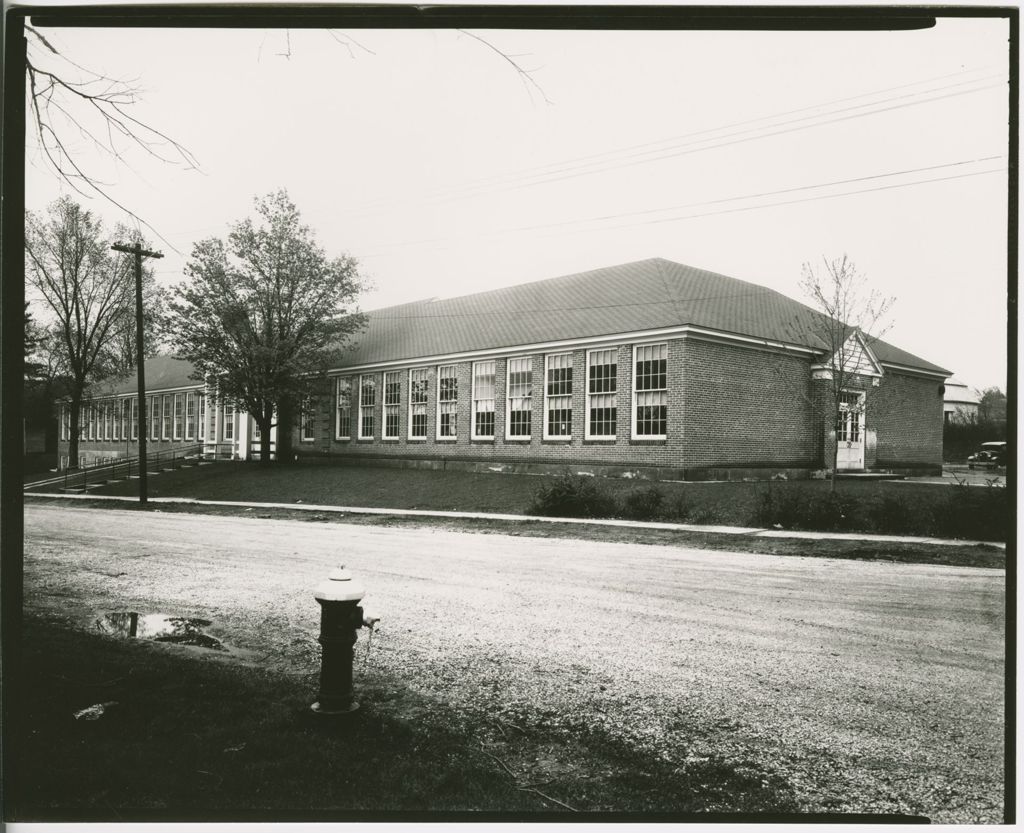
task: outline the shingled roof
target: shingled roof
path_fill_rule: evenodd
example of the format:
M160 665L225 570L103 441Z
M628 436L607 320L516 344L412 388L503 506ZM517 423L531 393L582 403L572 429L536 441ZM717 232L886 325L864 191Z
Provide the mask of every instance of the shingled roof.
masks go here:
M144 364L147 393L186 387L193 387L203 384L191 377L195 367L189 361L164 355L148 358ZM94 387L93 395L97 397L137 393L137 374L133 371L127 375L99 383Z
M367 312L367 326L346 353L343 366L348 367L561 341L639 332L690 325L726 333L822 349L824 343L810 343L798 337L820 313L770 288L659 258L655 258L443 300L430 299ZM877 340L871 346L879 361L949 375L948 371L885 342Z

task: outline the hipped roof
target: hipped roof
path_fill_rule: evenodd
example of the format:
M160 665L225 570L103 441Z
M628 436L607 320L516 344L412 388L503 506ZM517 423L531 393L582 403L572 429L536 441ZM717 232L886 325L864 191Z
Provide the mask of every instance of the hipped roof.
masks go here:
M654 258L448 299L429 299L367 312L367 325L347 352L341 367L357 366L561 341L631 333L690 325L726 333L823 350L827 345L809 335L821 314L773 289L660 258ZM949 375L945 369L881 340L870 343L879 361Z

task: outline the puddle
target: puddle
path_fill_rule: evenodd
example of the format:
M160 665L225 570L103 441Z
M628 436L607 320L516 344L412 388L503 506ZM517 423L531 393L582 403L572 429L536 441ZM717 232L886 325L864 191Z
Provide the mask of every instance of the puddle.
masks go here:
M202 629L211 625L211 621L198 618L168 616L164 614L142 614L135 612L119 612L107 614L95 621L95 626L100 633L118 637L148 639L200 647L215 650L226 650L218 639L203 633Z

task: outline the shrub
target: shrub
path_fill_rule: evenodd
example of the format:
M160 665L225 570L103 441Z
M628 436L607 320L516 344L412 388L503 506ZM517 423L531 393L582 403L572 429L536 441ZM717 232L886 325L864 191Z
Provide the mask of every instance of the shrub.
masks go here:
M584 517L599 518L615 516L617 508L615 499L597 482L593 478L567 472L555 478L551 483L541 485L534 496L527 513L536 515L564 517Z
M1012 513L1006 488L993 482L984 487L971 487L961 483L950 487L947 499L937 505L934 511L934 526L938 533L948 537L1007 541L1012 521Z
M623 513L625 517L635 520L653 520L663 517L666 513L666 503L665 496L661 489L653 485L634 490L627 494L624 500Z
M779 490L768 488L761 495L751 520L751 524L768 527L776 526L786 529L803 529L833 531L849 529L856 526L854 514L856 503L840 493L815 493L800 489Z
M871 521L876 531L885 534L927 534L930 530L931 518L921 516L910 506L903 496L887 491L873 504Z

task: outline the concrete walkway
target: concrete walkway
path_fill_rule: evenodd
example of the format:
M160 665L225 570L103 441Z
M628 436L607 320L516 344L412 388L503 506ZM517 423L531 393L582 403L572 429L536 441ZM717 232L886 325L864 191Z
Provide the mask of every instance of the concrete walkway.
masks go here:
M985 545L1005 549L1005 543L916 536L786 530L752 527L701 525L615 519L584 519L521 515L515 514L333 506L301 503L247 502L207 500L179 497L149 497L148 504L179 504L257 509L269 508L330 513L454 519L496 520L520 522L529 521L536 522L665 530L719 534L746 535L761 537L921 544L944 546L968 546ZM99 500L135 504L139 501L134 497L79 494L43 493L26 493L25 498L54 498L70 500Z

